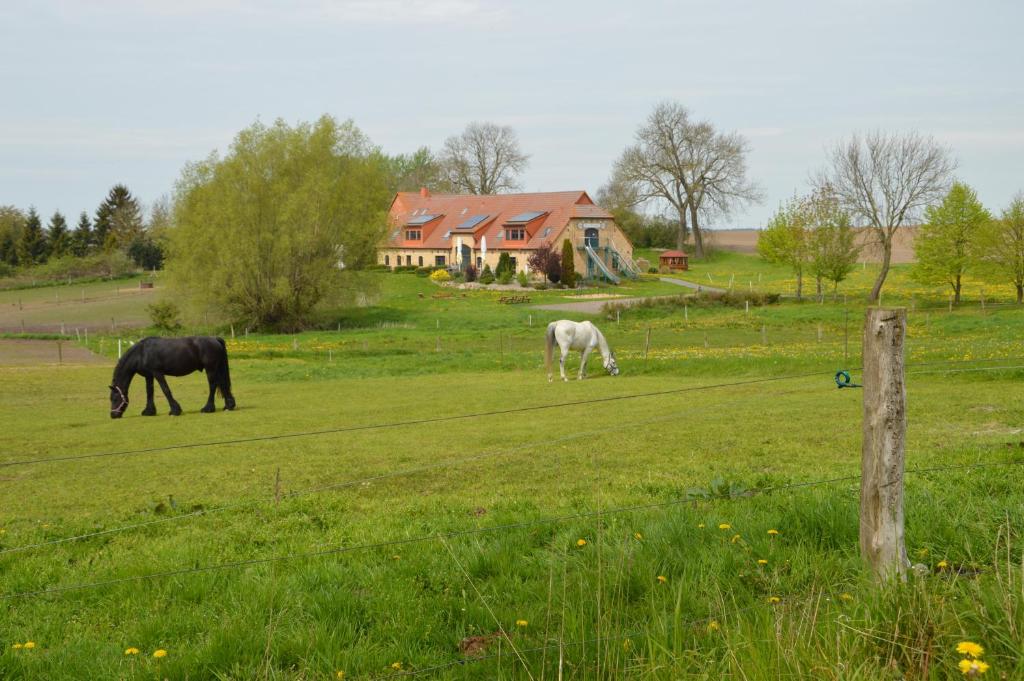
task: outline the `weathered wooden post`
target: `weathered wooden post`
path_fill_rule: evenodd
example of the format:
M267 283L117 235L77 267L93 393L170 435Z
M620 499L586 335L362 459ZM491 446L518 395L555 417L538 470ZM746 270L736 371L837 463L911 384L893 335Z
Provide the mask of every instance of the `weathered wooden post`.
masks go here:
M118 338L117 344L118 350L118 358L120 359L122 356L122 339Z
M688 322L688 304L684 304L684 321Z
M848 364L849 340L849 311L848 307L845 311L845 319L844 342L844 364Z
M650 342L651 328L647 327L645 339L644 352L644 359L647 360Z
M823 332L822 324L819 322L817 326L817 342L820 343L822 342Z
M910 566L904 542L903 487L906 420L906 392L904 378L904 344L906 332L906 312L904 308L888 309L873 307L866 310L863 341L863 430L860 523L859 534L861 555L879 579L904 578Z
M767 345L766 323L762 323L761 334L761 339L762 345Z
M58 357L58 362L61 367L63 363L62 356L62 341L58 339L57 343Z

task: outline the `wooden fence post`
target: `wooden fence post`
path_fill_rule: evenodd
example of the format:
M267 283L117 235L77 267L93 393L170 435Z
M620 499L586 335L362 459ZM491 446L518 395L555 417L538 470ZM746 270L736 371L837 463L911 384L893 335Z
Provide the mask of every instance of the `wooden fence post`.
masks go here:
M861 555L879 579L905 578L910 565L904 542L903 487L906 420L906 392L904 378L904 344L906 332L906 308L888 309L873 307L866 310L863 339L863 420L862 471L859 534Z
M644 353L644 359L647 360L650 342L651 328L647 327L645 338Z

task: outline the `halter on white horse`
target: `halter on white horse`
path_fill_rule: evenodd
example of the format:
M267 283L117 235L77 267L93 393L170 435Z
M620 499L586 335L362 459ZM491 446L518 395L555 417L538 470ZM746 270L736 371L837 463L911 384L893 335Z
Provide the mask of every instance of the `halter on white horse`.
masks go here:
M561 353L560 364L560 374L563 381L568 381L565 372L565 361L570 349L581 350L581 360L578 379L582 380L586 375L586 365L590 354L596 346L603 357L603 367L613 376L618 375L619 371L614 355L602 333L590 321L578 322L567 320L559 320L549 324L546 333L546 365L549 381L553 380L551 365L553 348L555 343L559 345Z

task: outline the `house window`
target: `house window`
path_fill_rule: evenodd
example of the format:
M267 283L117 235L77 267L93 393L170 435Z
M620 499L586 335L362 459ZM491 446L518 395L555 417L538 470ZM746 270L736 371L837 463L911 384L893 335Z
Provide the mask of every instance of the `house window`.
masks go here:
M522 228L507 228L505 231L505 238L509 240L522 241L525 237L525 230Z
M406 240L421 240L421 230L406 230Z
M411 266L412 264L412 257L411 255L407 255L406 258L406 264L407 266Z
M385 255L384 258L384 264L387 266L391 265L390 264L389 259L389 255Z
M435 256L435 266L439 266L441 267L445 266L445 256L443 255L438 255L440 256Z
M418 258L418 266L422 267L423 265L423 258L424 257L420 256Z

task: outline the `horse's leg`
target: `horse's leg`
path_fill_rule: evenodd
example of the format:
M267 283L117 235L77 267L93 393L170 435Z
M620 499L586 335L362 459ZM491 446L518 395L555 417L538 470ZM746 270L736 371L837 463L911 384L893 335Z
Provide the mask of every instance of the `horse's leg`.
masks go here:
M212 376L210 371L207 371L206 374L208 381L209 390L208 401L200 411L203 413L211 413L215 412L215 405L214 400L216 389L215 379Z
M154 373L154 377L159 384L163 393L169 404L171 409L170 414L176 416L181 415L182 411L179 403L175 400L163 375L159 373Z
M154 399L154 380L152 375L144 375L146 386L146 395L147 399L146 406L142 412L142 416L148 416L157 415Z
M563 346L565 347L560 347L561 354L560 361L560 375L562 380L567 382L568 380L565 373L565 362L569 352L568 346Z
M589 356L592 351L592 348L588 346L582 350L581 355L581 362L578 376L578 380L583 380L586 375L586 367Z

